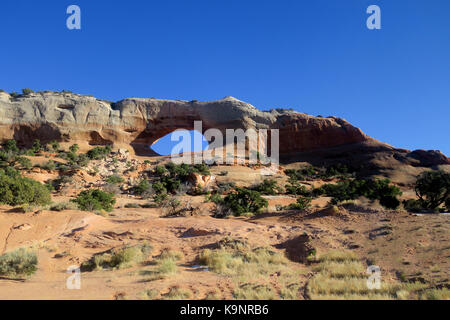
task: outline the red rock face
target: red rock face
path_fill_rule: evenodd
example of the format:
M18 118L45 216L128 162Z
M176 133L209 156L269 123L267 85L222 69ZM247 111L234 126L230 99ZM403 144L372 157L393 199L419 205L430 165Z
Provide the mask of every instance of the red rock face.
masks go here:
M120 147L127 147L139 155L152 155L151 146L157 140L178 129L193 130L195 121L202 121L203 132L211 128L217 128L225 135L226 129L279 129L279 156L325 150L335 153L347 146L354 146L350 153L370 153L396 150L391 147L365 135L362 131L342 119L335 117L316 117L288 110L275 110L268 112L263 112L246 103L230 97L217 101L207 102L148 99L127 99L114 103L99 100L93 97L64 93L37 93L14 98L5 93L0 93L0 141L15 139L20 144L29 145L35 139L39 139L44 143L53 140L89 145L114 145ZM406 155L399 151L398 158L406 157L414 157L429 164L450 164L449 160L445 155L425 152L418 152L414 154Z
M280 153L284 154L300 152L306 152L315 150L362 142L374 139L372 139L364 134L361 130L351 125L343 119L335 118L319 118L302 115L291 115L287 116L282 116L277 122L277 126L280 131Z

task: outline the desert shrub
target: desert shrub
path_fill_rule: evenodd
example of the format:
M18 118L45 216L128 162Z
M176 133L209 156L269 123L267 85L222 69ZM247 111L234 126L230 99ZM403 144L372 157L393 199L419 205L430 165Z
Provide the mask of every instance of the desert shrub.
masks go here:
M287 169L285 170L285 174L290 177L293 181L303 180L307 180L318 176L319 174L319 170L313 166L309 166L309 167L301 169L296 170L294 169Z
M450 174L441 170L439 171L427 171L422 173L417 179L415 187L415 191L419 199L425 208L429 209L434 210L444 203L448 203L450 195Z
M19 172L8 167L6 170L0 169L0 203L6 204L12 206L28 204L37 205L47 205L51 200L50 191L45 186L39 182L28 178L22 177Z
M34 92L33 90L28 88L24 88L23 90L22 88L22 94L24 95L28 95L32 93L34 93Z
M252 213L257 214L261 212L261 210L268 207L268 201L262 197L259 192L243 188L237 188L235 193L232 193L226 196L224 200L225 205L231 209L236 216L240 216L246 213Z
M73 202L59 202L61 203L56 203L50 206L50 210L60 212L66 210L76 210L78 209L77 205Z
M110 250L106 252L94 255L91 259L85 262L81 266L81 271L91 271L105 269L121 269L131 267L135 265L144 261L149 255L153 249L151 245L145 243L141 245L131 246L127 246Z
M58 151L60 147L60 145L58 141L54 140L50 142L49 143L50 147L55 151Z
M121 177L117 175L112 175L106 178L106 182L112 184L119 184L124 182L124 179Z
M159 191L155 191L158 193L162 193L166 192L171 193L176 193L179 189L182 184L187 182L189 177L193 173L204 175L210 175L209 167L205 163L193 165L183 164L177 165L171 162L163 166L157 166L154 171L154 175L156 176L156 183L159 183L163 188Z
M25 157L19 157L15 160L19 163L20 168L24 169L28 169L28 170L32 168L32 164L31 160Z
M68 176L65 175L61 176L56 179L47 182L51 185L56 189L58 189L62 188L65 184L69 184L72 183L73 179L71 176Z
M400 205L400 201L396 197L402 194L398 187L391 185L388 179L381 180L377 179L373 180L362 180L352 179L350 180L342 180L335 184L326 184L321 187L314 190L312 194L317 195L324 194L333 198L332 200L332 204L337 204L340 202L348 200L353 200L361 196L363 196L371 200L379 200L381 205L389 209L395 209Z
M161 204L164 208L166 212L165 212L164 216L169 217L178 216L183 214L182 210L180 210L181 205L182 205L181 201L174 197L169 197L165 199L164 200Z
M35 252L29 249L21 248L20 249L13 251L0 256L0 276L16 277L29 276L33 274L37 269L38 260Z
M247 276L253 278L253 277L266 276L275 270L280 271L280 267L288 264L287 258L282 254L274 251L269 248L260 247L255 249L240 247L238 249L228 248L222 248L213 250L209 249L205 249L199 254L198 259L200 264L208 266L211 271L221 274L231 276Z
M289 209L294 210L304 210L308 209L311 205L311 203L312 199L308 197L301 197L297 199L296 203L293 203L288 206Z
M7 152L17 153L19 152L19 148L17 146L17 142L14 140L10 140L6 141L7 142L3 144L3 149Z
M161 165L157 166L156 166L155 170L155 174L158 176L161 176L169 172L168 171L164 166L159 166Z
M311 192L303 185L301 185L297 182L293 182L286 185L285 184L286 194L288 194L304 196L310 196L311 194Z
M121 190L119 186L115 184L107 183L101 187L104 192L116 195L119 195L121 192Z
M224 199L222 198L220 194L216 193L213 193L213 194L206 196L206 200L212 202L216 204L222 204L224 203Z
M43 148L39 139L35 139L33 143L32 148L31 147L32 152L37 153L42 152L43 150Z
M111 154L112 150L111 146L107 145L109 146L101 147L96 147L88 151L87 156L89 159L94 160L99 160L104 158Z
M78 144L74 144L70 146L69 149L70 153L76 154L77 153L79 149L79 145Z
M49 160L48 162L41 165L40 167L45 170L52 171L57 169L57 165L53 160Z
M326 299L330 300L341 299L354 299L358 300L367 299L380 299L384 300L389 299L408 299L412 294L416 295L424 289L426 285L422 283L399 283L391 281L383 281L380 288L374 289L368 289L367 280L366 267L360 262L358 257L355 253L347 251L339 251L335 250L321 255L313 269L316 273L309 281L307 285L307 293L311 299Z
M439 289L432 289L426 290L420 295L420 299L425 300L450 300L450 289L446 288L441 288Z
M159 257L154 260L155 268L151 270L145 270L140 273L149 277L146 278L146 281L151 281L163 279L170 274L174 274L178 272L177 262L185 257L182 252L177 251L167 250L163 250Z
M326 168L326 170L324 174L324 177L330 178L333 177L345 177L349 175L350 173L350 171L347 165L343 164L337 164Z
M218 194L223 194L232 190L236 188L236 186L234 182L218 182L217 185L218 186L217 191Z
M113 211L113 206L116 201L113 194L107 193L101 190L96 189L87 190L83 191L78 195L76 199L70 201L76 202L81 210L87 211L104 210L108 212Z
M143 194L149 191L151 186L148 180L143 179L145 180L141 180L133 189L134 193L138 195L145 195Z
M251 189L260 193L264 195L275 195L283 192L282 188L278 185L276 181L272 179L265 179L262 183L255 186L251 188Z

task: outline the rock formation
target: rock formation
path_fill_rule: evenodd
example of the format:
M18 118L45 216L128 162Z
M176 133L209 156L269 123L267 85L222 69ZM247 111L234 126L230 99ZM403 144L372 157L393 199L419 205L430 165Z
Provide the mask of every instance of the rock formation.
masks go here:
M422 161L428 165L450 164L449 158L438 152L417 151L413 153L391 147L365 135L362 131L344 120L336 117L316 117L294 111L284 110L260 111L251 105L231 97L209 102L129 98L116 103L100 100L93 97L66 93L47 92L24 95L15 98L4 92L0 94L0 140L14 139L25 145L36 139L46 142L53 140L82 144L97 145L111 144L118 147L131 146L138 155L149 154L151 145L160 138L178 129L193 130L195 120L202 120L204 131L214 127L224 132L228 129L279 129L280 143L280 155L286 159L313 152L325 152L324 156L331 157L345 149L348 154L357 153L390 152L395 154L399 161Z

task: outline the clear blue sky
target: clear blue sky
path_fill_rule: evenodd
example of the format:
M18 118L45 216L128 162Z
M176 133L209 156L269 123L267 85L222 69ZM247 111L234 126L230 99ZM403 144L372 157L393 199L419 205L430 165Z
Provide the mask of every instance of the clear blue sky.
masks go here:
M230 95L264 109L285 107L315 115L335 115L344 118L374 137L397 147L412 149L439 149L450 156L450 0L291 0L222 0L112 1L102 0L44 1L2 0L0 7L1 50L0 87L7 91L18 91L27 87L36 90L69 90L110 100L119 100L126 97L149 97L179 99L215 100ZM66 28L66 7L71 4L80 5L82 12L82 31L71 31ZM382 12L382 30L371 31L366 28L366 8L372 4L380 5Z

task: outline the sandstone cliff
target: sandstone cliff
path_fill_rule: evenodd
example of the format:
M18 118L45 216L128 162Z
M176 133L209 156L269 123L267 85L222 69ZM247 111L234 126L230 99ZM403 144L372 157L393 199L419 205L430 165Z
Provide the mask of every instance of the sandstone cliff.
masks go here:
M6 93L0 93L0 140L16 139L20 144L30 144L35 138L45 142L56 140L80 144L101 145L110 144L119 146L130 145L138 155L148 154L153 143L167 134L177 129L192 130L195 120L203 120L203 131L210 128L227 129L280 129L280 154L282 158L294 160L297 155L315 152L323 153L324 157L332 157L345 149L347 154L386 152L392 153L403 162L408 161L417 161L421 164L433 165L450 164L449 158L438 152L417 151L413 153L391 147L365 135L362 131L344 120L336 117L318 117L287 110L274 110L270 112L261 111L251 105L231 97L209 102L129 98L115 103L100 100L93 97L67 93L47 92L31 94L14 98Z

